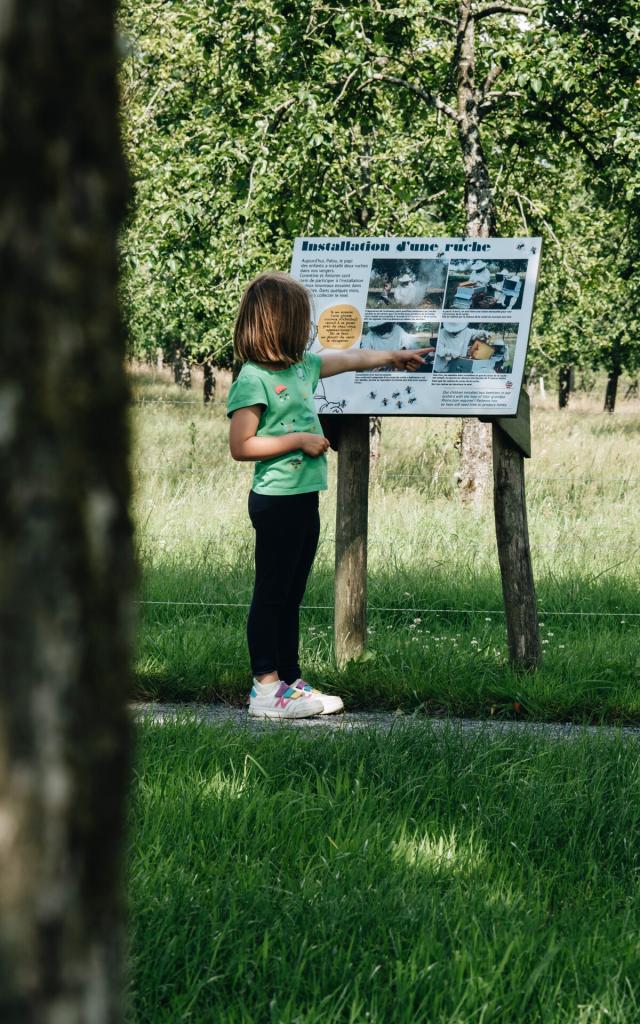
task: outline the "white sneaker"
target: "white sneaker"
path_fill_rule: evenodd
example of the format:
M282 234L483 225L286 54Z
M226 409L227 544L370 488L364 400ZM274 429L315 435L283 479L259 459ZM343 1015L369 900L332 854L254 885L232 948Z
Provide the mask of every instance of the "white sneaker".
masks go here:
M297 687L278 680L272 683L261 683L254 679L249 702L249 716L273 719L295 719L309 717L322 714L324 710L324 705L317 695L312 693L304 687Z
M344 705L342 700L339 696L326 694L318 690L302 679L298 679L291 685L296 689L306 694L309 699L321 700L323 708L321 714L328 715L338 713L344 711Z

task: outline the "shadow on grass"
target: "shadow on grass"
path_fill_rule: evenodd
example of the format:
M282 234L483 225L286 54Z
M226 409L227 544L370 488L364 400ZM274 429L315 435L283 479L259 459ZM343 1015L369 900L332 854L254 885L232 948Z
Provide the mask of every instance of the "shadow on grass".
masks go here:
M555 743L531 739L463 737L453 731L397 730L385 738L370 733L328 738L273 729L261 735L186 725L143 728L134 796L131 877L133 1021L180 1020L234 1024L250 1021L321 1024L491 1020L497 1024L564 1024L568 1020L633 1022L638 1018L633 978L638 970L639 903L634 898L638 866L637 828L638 751L614 740ZM579 1005L594 1011L577 1018Z

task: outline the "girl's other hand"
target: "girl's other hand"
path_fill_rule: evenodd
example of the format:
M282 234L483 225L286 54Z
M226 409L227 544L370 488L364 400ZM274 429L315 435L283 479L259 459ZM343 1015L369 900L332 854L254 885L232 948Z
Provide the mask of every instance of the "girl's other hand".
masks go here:
M435 352L435 347L429 347L425 348L412 350L402 350L392 351L392 364L395 369L404 371L407 370L413 371L419 369L424 363L424 355Z
M296 435L300 440L300 448L303 452L311 457L318 457L327 451L329 447L329 443L327 439L324 435L320 435L304 432Z

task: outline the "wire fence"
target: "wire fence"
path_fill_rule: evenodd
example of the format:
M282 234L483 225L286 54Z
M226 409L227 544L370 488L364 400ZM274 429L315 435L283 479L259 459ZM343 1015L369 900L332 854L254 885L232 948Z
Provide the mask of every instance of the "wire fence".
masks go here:
M505 614L504 609L421 608L414 607L369 605L367 609L370 613L419 614L440 614L501 616ZM219 602L184 600L162 600L140 599L136 603L140 605L209 608L224 608L249 609L250 602ZM555 616L560 617L569 617L618 618L623 623L628 619L640 619L640 612L607 611L593 610L587 611L547 610L539 609L540 618ZM334 611L334 605L301 605L301 610L310 611Z
M219 466L189 466L175 469L168 462L152 465L133 463L133 469L138 472L165 472L172 477L187 476L194 474L220 474ZM383 466L373 470L372 477L375 479L379 478L382 482L386 480L404 480L408 485L413 485L417 482L432 483L438 483L437 479L429 477L423 481L415 479L420 471L408 467L407 472L386 471ZM585 486L593 482L593 477L573 477L567 474L560 476L552 476L545 474L538 476L534 473L529 473L527 478L533 482L546 483L556 483L568 486L580 484ZM615 482L615 486L619 487L628 486L632 481L632 474ZM409 473L413 475L413 479L407 477ZM188 451L184 457L189 458ZM604 473L605 467L600 471Z
M372 614L421 615L493 616L504 617L504 609L473 609L469 608L381 606L369 605L367 611ZM640 612L592 610L551 610L539 609L540 618L550 617L574 619L583 618L618 618L623 625L629 620L640 620ZM139 599L136 603L140 606L197 608L201 610L220 608L249 609L250 602L217 602L197 600L163 600ZM173 477L219 472L215 467L201 467L193 466L172 470L168 463L150 465L138 464L133 469L144 472L154 472L169 471ZM134 405L176 405L186 409L203 407L202 399L143 399L135 399ZM565 474L561 476L546 476L538 478L540 482L561 484L566 487L589 483L584 477L575 477ZM383 482L389 480L403 480L410 485L416 481L407 481L407 474L402 472L386 472L383 466L372 471ZM334 611L334 605L301 605L301 611ZM222 403L211 400L210 406Z

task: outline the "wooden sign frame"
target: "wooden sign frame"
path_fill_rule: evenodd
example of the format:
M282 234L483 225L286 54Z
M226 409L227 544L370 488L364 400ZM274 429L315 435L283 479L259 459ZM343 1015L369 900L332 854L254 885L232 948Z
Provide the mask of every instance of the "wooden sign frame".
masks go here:
M538 667L542 658L535 589L528 533L523 459L531 457L530 405L528 393L522 387L516 417L482 417L482 422L492 422L493 496L496 536L502 584L510 663L515 669L529 671ZM367 556L369 465L369 415L343 415L323 418L329 433L332 446L338 453L334 601L335 606L334 635L336 661L340 667L361 656L366 650L367 627Z

